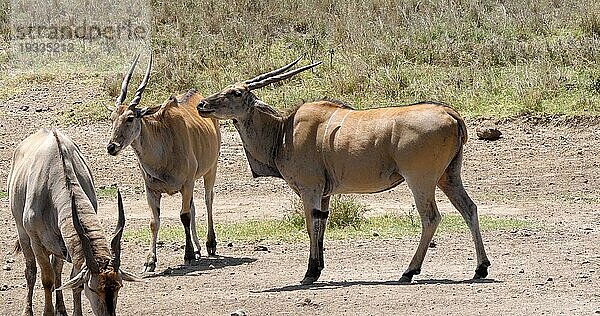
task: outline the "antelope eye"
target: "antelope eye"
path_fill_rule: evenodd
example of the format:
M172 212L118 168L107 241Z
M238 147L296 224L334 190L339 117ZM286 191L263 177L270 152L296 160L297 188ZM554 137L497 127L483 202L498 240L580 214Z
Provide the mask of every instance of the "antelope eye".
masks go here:
M236 89L234 89L233 91L232 89L232 94L236 97L240 97L242 94L242 92Z
M127 116L126 122L128 122L129 123L133 121L134 117L133 116L129 116L128 118Z

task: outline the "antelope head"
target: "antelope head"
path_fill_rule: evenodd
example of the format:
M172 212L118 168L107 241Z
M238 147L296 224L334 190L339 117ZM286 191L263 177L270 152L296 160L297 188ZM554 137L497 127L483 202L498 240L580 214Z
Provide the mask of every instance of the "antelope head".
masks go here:
M155 113L160 107L148 108L137 108L143 92L148 82L152 64L152 54L150 57L146 72L142 81L137 89L133 98L128 105L124 103L127 93L128 85L138 61L139 54L134 60L127 74L125 75L121 85L121 91L115 102L114 107L110 106L106 106L107 110L111 111L112 129L110 142L107 146L107 150L110 155L116 155L124 148L128 146L140 135L141 129L141 117Z
M122 286L123 281L144 281L130 273L120 269L121 239L125 223L125 218L122 200L120 192L118 190L118 209L119 213L117 226L111 242L111 246L112 258L107 261L96 260L93 254L90 240L83 227L78 214L75 202L75 195L71 196L71 204L73 221L75 229L79 237L85 257L85 265L78 274L57 290L74 289L83 285L85 295L90 302L94 315L101 316L105 316L116 315L116 307L118 294L119 290Z
M273 113L273 110L267 105L258 99L251 91L291 77L299 73L312 68L320 64L320 62L298 68L294 70L285 72L295 65L302 57L300 57L291 63L273 71L262 74L254 78L240 82L234 84L217 93L207 97L200 101L196 108L201 116L222 119L239 119L247 114L253 108L258 107Z

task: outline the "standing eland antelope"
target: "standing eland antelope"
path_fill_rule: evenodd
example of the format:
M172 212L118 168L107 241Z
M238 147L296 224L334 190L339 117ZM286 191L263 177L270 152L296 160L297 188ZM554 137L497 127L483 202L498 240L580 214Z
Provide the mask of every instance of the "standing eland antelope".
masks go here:
M21 315L33 315L32 297L36 278L36 260L40 268L45 297L44 315L67 315L63 299L62 290L72 288L74 297L74 315L83 315L81 304L81 292L84 291L95 315L115 315L118 292L122 285L122 281L141 281L137 277L120 269L121 238L125 222L125 217L120 192L118 196L119 219L115 234L109 246L96 215L97 202L91 173L79 149L71 139L56 130L42 129L21 142L14 154L12 166L8 181L9 204L15 220L19 237L16 249L23 252L26 264L25 275L28 289L25 307ZM71 279L61 287L61 274L64 260L71 260L73 264ZM52 291L56 294L56 306L52 305Z
M311 284L318 279L324 266L323 241L331 195L345 193L373 193L391 189L405 180L411 190L422 222L421 240L415 254L400 280L409 283L413 276L419 274L429 244L441 218L436 206L435 195L436 185L444 192L466 221L472 233L478 260L474 278L486 278L490 264L485 252L480 232L476 206L466 193L461 180L462 148L467 139L467 130L461 116L447 105L426 102L400 107L388 107L357 111L338 102L320 101L303 104L284 117L255 96L251 91L282 80L320 64L316 63L283 73L297 63L299 59L279 69L233 85L200 101L197 108L200 115L220 119L232 119L241 137L253 177L270 176L283 178L302 200L310 242L308 268L302 283Z
M216 239L213 225L212 208L214 195L213 191L216 175L221 138L218 120L199 117L196 106L202 96L193 89L177 97L172 96L161 105L151 108L141 108L137 107L149 78L152 62L151 56L143 80L129 105L123 103L126 97L128 85L138 60L138 55L122 81L121 92L115 103L115 107L107 107L112 113L112 135L106 151L111 155L116 155L130 144L136 154L145 184L146 198L152 213L150 225L152 233L151 247L145 265L145 272L155 272L157 259L156 247L160 222L160 202L163 192L170 195L180 192L182 196L182 205L180 216L184 229L186 238L184 262L189 265L200 253L201 247L197 236L193 192L195 180L203 177L207 215L207 239L206 244L208 255L216 254ZM192 246L192 238L197 250Z

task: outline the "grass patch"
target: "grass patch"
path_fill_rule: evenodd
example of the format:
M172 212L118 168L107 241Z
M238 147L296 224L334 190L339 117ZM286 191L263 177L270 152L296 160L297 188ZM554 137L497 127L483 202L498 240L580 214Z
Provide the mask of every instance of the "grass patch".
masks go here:
M97 198L116 198L117 196L117 187L110 186L108 187L100 187L96 189L96 192Z
M340 229L350 227L358 229L366 222L365 214L368 210L367 206L355 200L352 196L336 195L331 198L330 203L330 212L327 223L327 227L333 229L339 228ZM294 199L291 203L291 209L289 213L286 217L286 221L293 225L296 229L302 229L305 225L303 203L298 199Z
M215 229L219 240L228 241L254 242L263 240L293 242L303 242L308 240L304 227L299 229L296 221L291 221L287 219L273 220L249 221L224 225L216 224ZM365 219L359 228L348 226L343 228L337 227L329 227L326 232L326 238L335 240L352 239L397 238L420 234L420 221L410 216L384 215ZM500 218L484 216L480 216L480 226L483 231L508 230L535 227L533 223L525 220L513 218ZM445 215L436 234L457 233L470 233L462 217L457 215ZM159 232L159 240L166 242L182 242L186 239L181 227L163 227ZM124 235L125 240L141 243L149 243L151 235L148 228L125 230ZM198 230L200 237L206 233L202 228Z
M8 192L4 190L0 190L0 199L7 199L8 197Z
M112 104L108 101L104 100L95 100L91 101L85 101L73 105L58 112L57 117L58 122L63 125L80 125L98 122L108 122L110 113L106 109L104 104Z

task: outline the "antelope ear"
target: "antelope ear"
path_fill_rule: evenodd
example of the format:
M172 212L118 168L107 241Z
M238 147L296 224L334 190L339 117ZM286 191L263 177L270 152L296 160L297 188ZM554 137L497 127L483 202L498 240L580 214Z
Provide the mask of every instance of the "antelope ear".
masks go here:
M89 270L85 266L77 275L57 289L54 290L56 291L60 291L70 289L74 289L79 287L86 282L89 278Z
M140 118L147 115L151 115L156 113L157 112L161 109L161 106L155 106L157 107L153 107L149 108L147 107L140 109L136 109L135 112L135 116L138 118Z
M119 269L120 277L121 275L122 280L126 281L135 282L146 282L146 280L135 275L134 274L121 269Z

